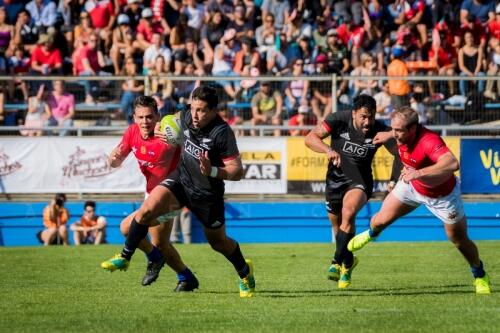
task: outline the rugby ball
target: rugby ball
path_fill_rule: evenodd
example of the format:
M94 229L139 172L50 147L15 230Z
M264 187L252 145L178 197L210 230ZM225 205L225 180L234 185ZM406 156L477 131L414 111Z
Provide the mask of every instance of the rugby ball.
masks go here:
M174 115L166 115L161 119L160 124L160 130L166 134L167 139L168 143L174 146L181 144L181 132L180 128L179 121Z

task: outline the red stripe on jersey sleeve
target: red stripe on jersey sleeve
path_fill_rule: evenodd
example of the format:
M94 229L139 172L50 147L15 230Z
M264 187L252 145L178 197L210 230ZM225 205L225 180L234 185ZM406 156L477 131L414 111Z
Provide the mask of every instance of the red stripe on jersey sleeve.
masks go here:
M323 121L322 124L323 128L329 133L331 133L331 129L325 121Z
M236 155L230 156L222 159L224 163L231 161L235 159L241 155L238 154Z

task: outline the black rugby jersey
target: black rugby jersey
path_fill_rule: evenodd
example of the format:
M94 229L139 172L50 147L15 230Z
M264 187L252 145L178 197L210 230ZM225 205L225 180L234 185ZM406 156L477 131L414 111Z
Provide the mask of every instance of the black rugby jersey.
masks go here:
M208 151L211 165L217 167L224 167L224 159L231 159L239 156L239 153L234 133L228 124L218 115L205 127L201 129L196 129L192 127L192 122L191 113L189 108L181 113L182 150L180 162L178 167L180 175L180 180L187 193L196 199L210 199L215 197L224 195L224 181L220 179L206 176L201 173L200 167L199 156L201 152Z
M330 161L328 167L326 178L330 186L336 187L340 187L348 183L361 186L367 193L371 193L373 186L373 178L371 164L376 151L381 145L376 145L372 142L375 135L379 132L388 131L390 128L381 122L376 120L370 132L365 135L354 128L352 116L352 111L343 111L330 114L325 118L324 122L330 130L331 140L330 146L333 150L341 155L341 167L339 168Z

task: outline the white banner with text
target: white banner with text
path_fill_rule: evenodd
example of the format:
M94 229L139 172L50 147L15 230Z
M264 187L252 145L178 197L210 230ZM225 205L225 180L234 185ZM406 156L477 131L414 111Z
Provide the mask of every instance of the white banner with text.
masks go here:
M119 142L120 137L79 138L71 137L49 137L27 138L1 138L0 143L0 193L128 193L145 192L145 180L132 153L120 167L115 169L107 164L107 156ZM264 193L282 194L287 193L286 138L250 138L245 137L237 139L244 167L244 178L239 182L226 181L226 192L235 194Z
M229 181L225 181L226 193L233 194L287 194L287 179L286 148L287 138L277 138L243 137L238 139L238 145L243 164L244 172L244 176L242 180L235 182Z
M140 171L136 160L131 154L120 168L111 168L107 162L107 156L119 142L120 137L80 138L37 137L39 138L1 138L0 143L0 192L9 193L54 193L58 192L69 193L111 193L144 192L145 188L145 180Z

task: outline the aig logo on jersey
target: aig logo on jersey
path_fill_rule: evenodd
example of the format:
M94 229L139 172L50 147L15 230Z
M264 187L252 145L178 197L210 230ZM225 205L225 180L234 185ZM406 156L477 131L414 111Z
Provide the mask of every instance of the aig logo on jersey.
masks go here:
M197 159L199 159L199 157L203 150L202 149L202 148L196 145L191 141L188 138L185 143L184 150L189 154Z
M361 157L365 157L367 155L368 149L364 147L354 143L347 141L346 140L343 147L343 151L349 154L354 155Z

